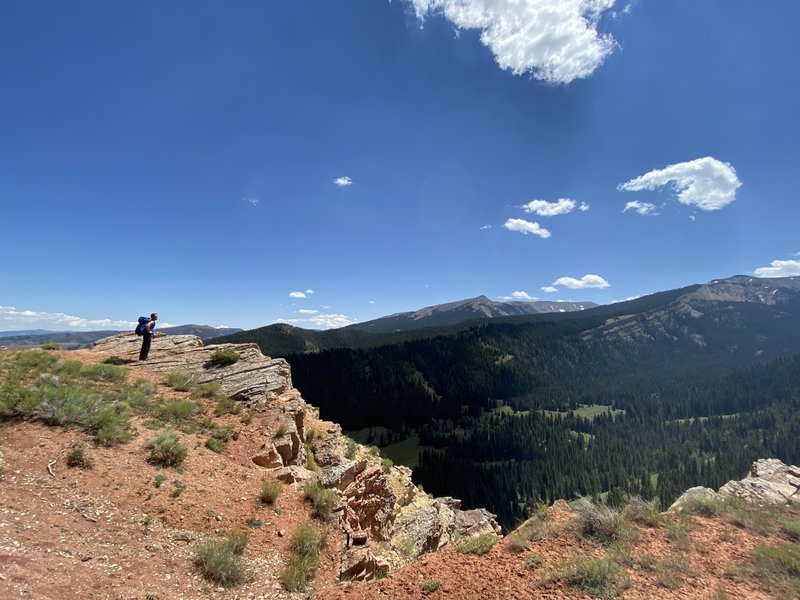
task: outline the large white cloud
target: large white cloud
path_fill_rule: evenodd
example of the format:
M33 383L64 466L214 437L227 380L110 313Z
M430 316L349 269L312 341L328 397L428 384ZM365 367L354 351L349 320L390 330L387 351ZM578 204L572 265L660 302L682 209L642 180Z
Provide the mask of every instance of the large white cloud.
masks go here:
M800 260L773 260L770 267L762 267L755 269L754 274L758 277L779 277L800 276Z
M577 203L573 200L568 198L561 198L554 202L549 202L545 200L534 200L522 206L523 211L527 213L534 213L540 216L550 217L570 213L575 209ZM582 202L581 209L583 211L588 210L588 205Z
M0 330L12 331L26 329L75 330L121 330L128 329L133 330L136 325L134 321L120 320L105 318L87 318L59 312L50 312L27 310L19 310L11 306L0 306ZM171 324L158 322L160 327L171 326Z
M651 171L618 186L619 190L630 191L652 190L669 185L673 187L680 202L685 205L694 206L706 211L719 210L735 200L736 191L741 185L734 168L728 163L722 162L712 157L703 157L691 161L670 165L664 168Z
M657 206L651 203L636 201L628 201L626 204L622 212L626 212L629 210L633 210L643 216L658 216L660 213Z
M523 219L509 219L504 223L503 227L511 231L521 232L526 235L531 234L536 235L544 239L549 238L551 235L550 231L542 227L536 222L530 222Z
M358 320L343 314L319 314L310 318L296 319L277 319L275 323L287 323L292 325L301 326L314 329L329 329L342 327L353 324L358 322Z
M616 0L407 0L413 5L418 19L423 20L427 14L442 14L458 28L480 30L482 43L490 49L500 67L518 75L530 72L535 78L554 84L567 84L576 79L588 77L600 66L615 47L615 41L610 35L597 33L596 25L602 14L614 6Z
M610 285L603 277L593 274L587 274L579 279L571 277L561 277L552 284L554 286L563 286L572 289L601 288L609 287Z

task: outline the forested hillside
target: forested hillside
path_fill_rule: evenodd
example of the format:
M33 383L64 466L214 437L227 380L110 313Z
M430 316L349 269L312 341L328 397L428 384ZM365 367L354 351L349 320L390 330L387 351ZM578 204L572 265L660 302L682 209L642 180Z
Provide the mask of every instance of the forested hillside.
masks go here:
M386 444L412 435L424 447L414 477L433 493L460 496L468 506L488 506L507 526L526 516L529 509L540 501L608 493L612 502L626 492L658 497L667 505L681 491L696 484L715 486L739 476L756 457L775 456L789 463L800 461L800 445L792 434L800 423L800 282L793 280L760 280L738 277L572 314L492 320L431 336L370 348L340 348L289 354L294 381L308 401L320 407L322 415L352 430L379 425L389 428Z

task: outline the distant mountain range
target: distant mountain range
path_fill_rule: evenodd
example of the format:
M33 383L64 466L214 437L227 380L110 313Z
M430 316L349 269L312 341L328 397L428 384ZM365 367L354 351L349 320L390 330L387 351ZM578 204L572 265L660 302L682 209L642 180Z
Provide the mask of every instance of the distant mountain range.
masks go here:
M27 348L39 346L46 343L57 343L63 349L74 349L90 347L97 339L121 333L113 330L79 332L56 332L44 330L30 330L26 331L14 331L0 332L0 345L16 348ZM205 325L190 324L172 327L157 328L157 331L171 335L195 335L205 340L224 335L238 332L243 330L234 328L216 328Z
M426 307L416 311L398 313L373 320L348 326L344 328L362 331L383 332L407 331L427 327L436 327L456 324L467 320L548 313L558 313L578 311L595 307L597 303L591 302L508 301L504 302L493 301L483 295L475 298Z

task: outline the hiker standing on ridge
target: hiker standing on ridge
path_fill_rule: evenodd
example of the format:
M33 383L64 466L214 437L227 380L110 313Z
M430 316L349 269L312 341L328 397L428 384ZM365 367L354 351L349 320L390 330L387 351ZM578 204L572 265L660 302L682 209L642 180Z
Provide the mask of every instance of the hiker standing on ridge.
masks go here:
M151 344L151 341L155 334L154 330L158 316L157 313L152 313L149 320L144 326L142 336L142 344L139 356L139 361L147 360Z

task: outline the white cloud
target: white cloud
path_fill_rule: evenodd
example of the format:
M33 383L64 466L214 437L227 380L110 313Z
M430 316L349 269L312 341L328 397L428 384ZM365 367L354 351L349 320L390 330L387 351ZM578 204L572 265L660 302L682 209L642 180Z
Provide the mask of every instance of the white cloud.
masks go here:
M548 202L544 200L534 200L522 206L523 211L527 213L534 213L540 216L550 217L570 213L575 209L577 203L573 200L568 198L563 198L553 202Z
M530 296L527 292L523 291L515 291L509 296L502 296L501 299L504 300L530 301L535 301L537 298Z
M334 184L340 187L343 187L352 185L352 180L347 176L342 176L344 177L339 177L334 180L333 181Z
M427 14L442 14L458 28L480 30L482 43L490 49L500 67L517 75L531 73L535 78L554 84L567 84L576 79L588 77L600 66L616 45L612 36L597 33L596 26L602 14L613 7L615 0L407 0L414 6L418 19L423 20Z
M305 293L309 295L313 295L315 293L313 289L307 289L306 288Z
M552 286L545 286L540 288L542 292L549 293L553 293L558 292L558 289Z
M314 309L301 309L297 311L297 313L302 314L308 314L310 315L319 313L319 311Z
M306 292L298 291L293 291L289 293L289 297L294 298L306 298Z
M796 276L800 275L800 261L796 260L773 260L770 267L762 267L755 269L754 274L758 277L781 277Z
M250 197L246 197L248 198L244 198L244 200L250 203L251 203L251 205L255 207L256 206L260 203L259 202L258 198Z
M800 258L800 251L793 253L792 256L799 256Z
M492 228L492 226L490 223L479 228L481 230L487 230Z
M611 286L605 279L600 276L593 274L587 274L579 279L568 277L562 277L556 280L552 285L555 286L564 286L571 289L604 288Z
M369 304L374 305L376 302L373 300L369 300Z
M551 235L550 231L542 227L536 222L531 222L521 219L508 219L503 226L505 228L511 231L515 231L520 232L526 235L531 234L536 235L544 239L549 238Z
M49 312L26 310L19 310L11 306L0 306L0 329L9 331L26 329L75 330L115 330L134 329L136 325L135 321L119 320L104 318L89 318L71 315L59 312ZM159 323L159 326L163 327L172 325L165 323Z
M590 205L589 204L585 202L581 202L581 203L578 208L581 212L585 212L589 210L590 209Z
M706 211L719 210L735 200L736 191L741 185L734 169L729 163L724 163L712 157L705 157L691 161L670 165L662 169L656 169L618 186L618 190L631 191L652 190L670 185L677 194L678 201L685 205L694 206Z
M659 208L654 204L646 202L635 201L627 202L622 212L626 212L629 210L633 210L643 216L656 216L660 215Z

